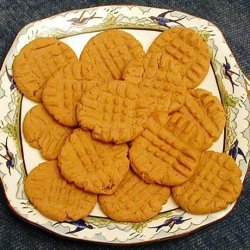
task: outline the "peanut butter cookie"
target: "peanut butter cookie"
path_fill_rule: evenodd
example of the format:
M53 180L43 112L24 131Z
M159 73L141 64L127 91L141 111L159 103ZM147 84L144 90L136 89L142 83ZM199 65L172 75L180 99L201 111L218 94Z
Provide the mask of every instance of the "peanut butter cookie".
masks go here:
M76 119L76 106L80 99L82 94L92 87L96 86L98 82L101 83L101 78L98 74L92 75L93 72L87 68L89 66L77 61L67 65L59 70L52 76L49 79L45 84L42 96L42 101L45 107L50 114L61 124L70 127L75 127L79 124Z
M192 89L194 90L189 90L187 94L185 103L182 107L179 112L189 117L195 121L197 125L205 131L207 139L213 142L217 141L223 130L225 125L226 118L224 109L222 105L217 97L213 96L211 92L201 89Z
M212 151L208 151L203 153L196 172L188 181L181 185L172 188L172 194L174 199L184 210L194 214L203 214L216 212L224 209L238 198L242 189L242 184L240 179L241 171L232 158L224 153L219 153Z
M31 146L36 148L40 150L41 154L44 158L48 160L52 160L56 159L67 137L74 131L57 123L46 111L41 104L34 106L31 110L29 110L24 119L23 126L23 130L24 136L26 140Z
M96 70L108 81L113 79L117 80L121 80L123 72L127 65L133 61L138 61L142 60L145 54L143 50L142 45L133 36L128 33L121 30L108 30L98 34L89 40L84 48L80 57L80 61L82 61L92 66Z
M77 129L66 141L62 149L58 159L58 163L63 176L66 180L87 191L99 194L111 194L115 191L129 169L129 161L127 157L128 147L126 144L116 145L109 143L103 143L92 138L90 132Z
M51 38L37 38L25 46L16 57L13 63L13 76L17 86L21 93L30 99L37 102L41 102L41 97L44 85L49 78L59 69L69 63L78 60L73 50L65 44L57 39Z
M100 195L98 198L101 208L105 214L111 218L116 221L122 221L137 222L144 221L153 217L159 213L162 209L162 205L166 203L170 195L170 188L161 186L156 184L150 184L146 183L137 176L130 170L125 177L114 194L108 196L106 195Z
M169 77L173 78L177 77L180 78L180 82L184 83L188 89L194 88L200 84L208 73L210 61L210 56L208 46L206 42L193 30L188 28L180 27L174 27L163 32L157 37L150 47L148 51L147 55L154 54L158 54L158 61L160 74L164 74L168 79Z
M93 209L97 201L97 196L86 192L65 181L60 174L59 170L57 166L57 161L48 161L50 162L45 162L39 165L31 171L25 181L24 188L26 194L29 199L34 206L40 212L45 216L53 220L61 221L70 220L76 220L83 219L89 215Z
M158 120L150 118L143 132L132 142L132 146L129 151L129 156L132 168L145 182L154 183L167 186L174 186L182 184L190 178L194 173L200 158L200 151L190 145L186 142L187 138L181 133L173 133L172 128L165 124L169 118L159 117Z
M139 88L124 81L113 80L111 81L93 88L82 95L81 100L77 107L77 119L82 129L87 129L92 131L93 138L106 142L123 143L130 141L137 137L142 131L144 125L152 111L152 106L150 102L141 92Z

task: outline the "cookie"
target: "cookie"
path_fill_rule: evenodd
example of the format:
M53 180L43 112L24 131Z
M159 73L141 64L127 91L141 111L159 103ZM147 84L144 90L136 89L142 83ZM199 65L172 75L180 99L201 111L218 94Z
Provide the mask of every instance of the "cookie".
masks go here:
M92 69L88 69L88 65L86 65L77 61L67 65L59 70L52 76L49 79L45 84L42 96L42 101L47 111L61 124L70 127L75 127L79 124L76 119L76 104L80 101L81 95L85 92L90 88L96 86L99 81L101 83L100 77L98 74L92 75Z
M143 61L138 62L130 63L127 67L123 73L123 77L126 81L139 87L141 92L146 96L144 97L152 99L157 111L158 110L167 110L168 114L179 110L183 105L185 101L186 95L186 85L182 83L181 79L174 75L170 79L170 75L167 77L161 74L159 70L158 60L160 55L159 53L150 53L152 54L147 54Z
M189 90L187 94L186 99L185 105L181 108L179 112L189 117L195 121L197 125L205 131L207 138L213 142L217 141L223 130L225 125L226 118L224 109L222 105L217 97L213 96L211 92L201 89L195 89L193 90Z
M161 33L154 41L150 47L148 51L147 55L158 54L158 65L159 74L163 74L168 78L173 78L178 77L183 84L185 84L188 89L197 87L203 80L206 76L209 70L210 58L209 49L207 43L193 30L188 28L180 27L176 27L167 30Z
M80 57L80 61L84 62L90 65L94 68L108 81L113 80L111 79L121 80L123 72L127 65L133 61L139 61L143 59L145 53L144 52L141 44L133 36L128 33L121 30L108 30L98 34L89 40L82 52Z
M242 189L242 184L240 179L241 171L232 158L224 153L219 153L212 151L208 151L203 153L196 172L193 177L183 184L172 188L172 194L175 201L186 211L195 214L204 214L216 212L224 209L238 198Z
M156 184L148 184L143 181L130 170L125 177L114 194L108 196L106 195L99 195L98 200L102 210L107 216L116 221L133 222L139 222L147 220L153 217L159 213L162 209L162 205L166 203L170 195L170 188L161 186Z
M153 79L144 79L139 85L140 90L147 99L151 100L152 104L153 106L154 104L154 111L158 111L160 110L165 111L168 113L172 113L179 110L184 104L185 103L186 93L187 93L186 88L184 88L180 86L178 87L173 84L170 82Z
M68 46L62 42L56 39L52 38L37 38L25 46L16 57L13 63L13 76L17 86L21 93L30 99L37 102L41 102L41 97L44 85L51 75L52 75L59 69L65 65L69 63L78 60L73 50Z
M182 137L182 133L178 134L173 133L167 126L164 126L169 119L166 117L159 117L159 121L155 119L150 118L143 132L132 143L129 153L130 162L133 169L143 180L149 183L155 183L166 186L174 186L182 184L190 178L194 173L200 158L200 151L189 145Z
M41 104L35 106L31 109L28 112L25 116L23 124L23 130L24 136L27 142L33 147L39 149L41 154L44 158L48 160L52 160L56 159L66 139L72 132L72 130L57 123L46 111Z
M123 143L130 141L137 137L142 132L144 124L147 120L149 115L152 111L152 106L150 105L150 101L143 96L139 88L124 81L113 80L111 81L93 88L82 95L81 100L77 107L77 119L82 129L92 130L92 134L93 138L106 142Z
M58 158L58 164L62 174L66 180L87 191L99 194L111 194L115 191L129 169L129 161L127 157L128 147L126 144L118 145L104 143L94 140L89 132L77 129L66 141Z
M202 152L206 150L211 147L213 143L211 139L207 135L207 134L194 120L189 117L178 112L176 112L169 116L167 123L163 126L166 128L174 134L174 136L181 138L182 141Z
M76 220L83 219L89 215L93 209L97 201L97 196L86 192L65 181L60 174L59 170L57 166L57 161L48 161L50 162L45 162L39 165L31 171L25 181L24 186L25 193L30 201L36 209L40 212L45 216L53 220L59 221L72 220Z
M123 73L122 71L122 76L121 78L127 82L133 85L135 85L137 86L142 82L144 73L144 58L142 61L142 59L140 60L134 60L132 61L125 67Z

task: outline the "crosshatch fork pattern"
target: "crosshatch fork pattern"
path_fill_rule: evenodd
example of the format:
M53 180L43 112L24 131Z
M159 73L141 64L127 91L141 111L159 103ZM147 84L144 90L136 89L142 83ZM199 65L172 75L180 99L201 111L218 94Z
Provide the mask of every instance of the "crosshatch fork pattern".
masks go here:
M24 119L23 127L23 131L25 138L30 145L40 150L43 157L48 160L52 160L56 159L61 149L64 144L66 139L66 138L74 131L55 122L55 121L46 111L41 104L40 104L33 107L26 115Z
M166 202L170 195L170 188L161 186L156 184L150 184L146 183L130 170L129 170L125 177L122 181L119 187L115 193L109 196L105 195L100 195L98 198L102 209L104 210L106 214L115 219L119 221L130 221L134 222L148 219L160 212L162 205Z
M97 85L102 80L96 81L99 77L97 73L93 76L88 74L86 65L77 61L67 65L63 68L57 71L46 83L44 87L42 98L43 104L50 114L60 123L67 126L73 127L77 127L78 123L76 119L76 107L81 98L82 93L86 92L89 89ZM88 80L88 78L92 78L92 81Z
M76 56L72 49L65 44L55 39L51 38L38 38L35 44L25 46L18 56L14 61L13 67L14 77L17 85L23 94L29 98L35 101L41 102L41 97L43 88L45 83L52 74L58 69L70 62L77 60Z
M110 80L114 79L119 80L122 78L122 74L127 65L134 60L138 60L139 61L143 59L144 53L143 49L140 43L131 35L120 30L109 30L105 33L102 33L91 39L84 48L79 60L89 63L90 65L104 76L106 80Z
M187 31L180 28L174 28L162 33L154 42L149 49L149 53L153 53L157 52L162 54L161 60L161 64L165 70L172 72L169 74L176 73L181 75L183 81L189 89L197 86L204 78L209 67L210 57L207 44L193 31Z
M198 89L189 90L187 94L186 101L184 105L180 110L181 113L188 116L196 122L205 132L208 138L214 142L218 139L225 125L226 118L224 109L218 98L214 96L209 92L205 90L196 88Z
M83 94L81 101L77 108L77 118L82 128L86 128L92 130L92 134L94 138L107 142L113 141L117 143L127 142L135 138L143 130L143 126L147 119L151 111L152 107L150 104L150 100L146 100L137 87L122 81L111 81L111 82L98 86L92 89L87 93Z
M46 215L50 218L61 221L69 219L77 220L83 218L88 215L95 205L97 200L97 196L83 191L74 186L74 185L67 182L63 179L57 166L57 161L48 161L41 164L36 168L31 171L25 182L25 191L30 199L34 205Z
M183 184L177 187L173 187L172 190L173 197L178 204L180 204L182 208L193 213L210 213L218 211L224 208L229 204L237 199L242 189L242 184L240 180L241 171L230 156L211 151L203 152L196 174Z
M58 160L61 171L66 180L74 183L79 187L87 191L96 193L109 194L113 193L117 188L121 180L122 180L129 168L129 162L127 157L128 147L126 144L116 145L109 143L103 143L92 139L90 132L77 129L68 139L63 147Z
M196 169L200 156L200 152L184 142L179 137L172 134L168 129L161 126L151 119L150 120L142 134L132 142L132 146L130 149L129 154L132 166L135 172L144 180L151 183L156 183L169 186L179 185L191 177Z

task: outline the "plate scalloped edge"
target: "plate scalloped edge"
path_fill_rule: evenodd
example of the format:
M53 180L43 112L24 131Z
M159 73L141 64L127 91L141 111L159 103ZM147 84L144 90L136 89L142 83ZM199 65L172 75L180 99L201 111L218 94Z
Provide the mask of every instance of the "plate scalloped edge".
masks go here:
M110 244L137 244L161 240L185 235L226 216L234 208L234 203L221 212L201 216L188 214L179 208L161 213L151 220L140 223L116 223L109 219L92 216L88 217L83 221L77 223L57 223L42 216L29 202L24 193L23 184L26 174L21 143L20 122L20 112L22 96L16 88L12 76L12 66L13 60L22 47L37 37L44 36L50 36L58 38L62 38L79 34L105 30L111 28L134 29L141 29L161 31L167 28L179 25L195 29L209 44L212 55L211 65L215 75L221 98L227 116L224 151L228 153L229 149L233 146L236 139L239 141L239 145L246 157L246 162L240 156L236 160L242 171L242 182L244 179L247 171L250 154L248 146L250 138L249 121L249 101L247 97L246 85L250 83L240 69L220 30L209 21L178 11L138 6L112 6L104 6L66 12L26 25L18 34L5 59L0 74L0 132L0 176L9 205L18 216L30 223L38 226L55 234L79 240ZM225 58L231 67L233 81L238 85L233 93L230 80L225 77L222 65L226 63ZM168 18L167 27L152 21L151 16L157 16L165 11ZM167 224L175 218L182 218L183 222L170 228ZM73 232L78 225L82 229L78 232Z

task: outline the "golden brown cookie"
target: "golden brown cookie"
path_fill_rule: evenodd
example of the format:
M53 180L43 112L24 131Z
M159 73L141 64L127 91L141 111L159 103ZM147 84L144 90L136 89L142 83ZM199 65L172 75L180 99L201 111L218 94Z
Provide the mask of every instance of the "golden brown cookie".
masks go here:
M77 129L66 141L58 158L58 164L62 174L66 180L87 191L99 194L112 194L117 188L122 179L123 179L129 168L129 161L127 157L128 147L126 144L118 145L104 143L94 140L89 132Z
M188 181L181 185L172 188L172 194L175 201L186 211L196 214L203 214L216 212L224 209L238 198L242 189L242 184L240 179L241 171L232 158L224 153L219 153L212 151L207 151L202 154L196 173Z
M24 136L26 140L31 146L36 148L40 150L41 154L44 158L48 160L52 160L56 159L66 139L72 132L72 130L57 123L46 111L41 104L39 104L30 109L26 115L24 119L23 126L23 130Z
M153 79L144 79L139 85L140 92L153 103L154 107L154 111L158 111L160 110L165 111L169 113L172 113L179 110L183 105L185 103L186 93L186 88L178 87L173 84L170 82Z
M51 219L59 221L72 220L76 220L83 219L89 215L93 209L97 201L97 196L86 192L65 181L60 174L59 170L57 166L57 161L49 161L38 165L37 167L32 170L26 179L24 185L25 193L33 205L40 212L45 216Z
M111 79L121 80L123 72L127 65L133 61L138 61L142 60L144 56L144 52L141 44L133 36L128 33L121 30L108 30L103 32L102 32L90 39L84 48L80 57L80 61L87 63L95 69L108 81L113 80Z
M122 76L121 78L125 80L125 81L130 83L130 84L138 86L142 81L143 79L143 75L145 70L144 69L144 59L142 60L134 60L129 63L125 68L122 74Z
M98 200L100 204L102 211L109 217L116 221L141 222L149 219L153 217L159 213L162 209L162 205L166 203L170 195L170 188L161 186L156 184L150 184L146 183L138 177L130 169L126 176L119 186L115 193L109 196L105 195L99 195Z
M82 129L87 129L92 130L92 134L93 138L106 142L114 142L117 144L127 142L132 140L138 136L142 132L144 124L147 120L150 113L151 113L152 107L149 100L143 96L139 88L124 81L113 80L111 81L93 88L82 95L81 100L77 107L77 119Z
M132 146L129 151L130 162L133 169L144 181L151 183L156 183L167 186L174 186L182 184L190 178L194 173L200 158L200 151L199 151L193 147L182 138L183 134L173 133L170 128L166 125L168 118L158 117L159 121L155 119L150 118L143 132L132 142Z
M169 111L173 96L173 94L171 90L171 86L170 84L159 81L153 80L144 80L139 84L139 88L141 92L145 97L145 99L149 99L152 104L152 108L154 109L154 112L161 111L167 112L168 113Z
M173 133L176 137L181 138L182 141L202 152L206 150L211 147L213 143L211 139L207 135L207 134L194 120L187 116L178 112L176 112L169 116L167 123L163 126Z
M217 97L213 96L211 92L201 89L194 89L188 91L185 104L180 110L179 112L189 117L195 121L205 132L208 139L214 142L219 138L225 125L225 121L226 121L224 108Z
M129 64L126 68L123 73L123 78L127 82L131 84L135 85L139 87L141 92L146 96L144 97L152 99L153 104L155 107L155 111L162 110L167 110L168 113L172 113L179 110L185 102L186 94L187 90L185 84L182 84L181 78L173 75L172 78L162 75L158 65L157 53L153 54L147 54L144 60L140 62L133 62Z
M159 70L159 61L160 53L147 53L145 59L139 62L134 61L128 65L125 69L123 73L123 78L128 82L139 87L142 93L148 98L153 99L153 102L156 108L155 110L166 110L170 113L177 111L182 107L185 101L186 95L186 85L182 83L181 78L175 75L166 75L161 73L164 72Z
M180 27L176 27L167 30L161 33L155 40L150 47L148 51L147 56L151 56L153 54L157 55L158 59L158 66L159 74L163 75L167 78L174 78L178 77L182 83L186 85L188 89L194 88L200 84L206 76L208 72L210 61L210 56L208 46L206 42L193 30L188 28Z
M41 97L43 89L45 83L49 78L52 75L59 69L65 65L69 63L78 60L73 50L68 46L62 42L56 39L52 38L37 38L25 46L16 57L13 63L13 76L17 86L21 93L22 93L28 98L34 101L41 102Z
M76 119L76 104L80 101L81 95L85 92L90 88L96 86L99 80L101 84L100 78L97 73L97 71L95 75L92 75L92 69L88 70L88 65L76 61L67 65L59 70L52 76L49 79L45 84L42 96L42 101L44 105L47 110L54 118L56 120L63 125L71 127L75 127L79 124ZM90 78L93 81L89 81Z

